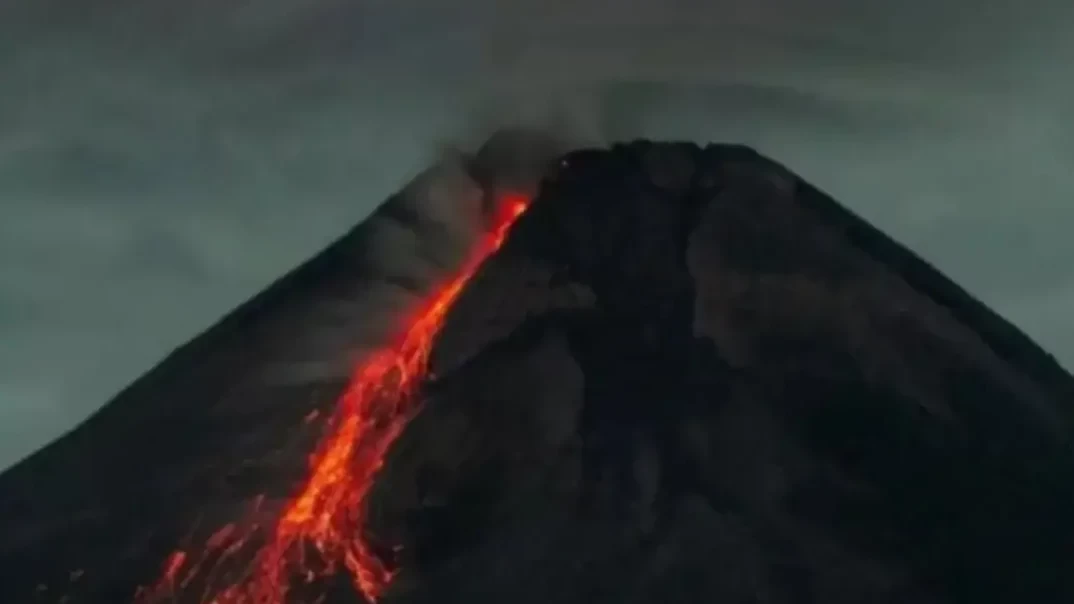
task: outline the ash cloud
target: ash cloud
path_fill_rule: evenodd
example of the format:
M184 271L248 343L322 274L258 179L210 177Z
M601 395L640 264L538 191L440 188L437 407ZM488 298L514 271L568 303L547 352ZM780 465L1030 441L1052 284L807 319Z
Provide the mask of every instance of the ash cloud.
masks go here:
M567 139L535 128L514 127L496 131L475 151L451 150L446 152L381 205L341 244L358 255L355 274L338 275L340 282L329 295L319 292L297 318L287 311L266 320L262 331L277 342L285 337L288 356L265 365L257 373L258 381L285 384L346 380L356 361L369 352L381 347L397 334L412 308L461 269L478 237L486 232L500 196L509 193L535 194L539 183L560 154L573 146Z
M407 284L404 288L420 295L457 271L465 260L473 242L486 231L499 197L509 193L535 194L541 180L560 155L578 144L567 135L532 127L515 127L497 129L476 149L470 152L458 148L445 150L431 166L420 173L373 212L366 222L369 228L365 235L366 256L364 264L371 272L371 276L386 283Z

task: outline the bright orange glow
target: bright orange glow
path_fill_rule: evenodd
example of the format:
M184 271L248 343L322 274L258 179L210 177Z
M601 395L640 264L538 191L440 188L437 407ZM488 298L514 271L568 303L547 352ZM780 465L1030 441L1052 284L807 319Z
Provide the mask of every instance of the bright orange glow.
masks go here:
M264 542L251 554L238 579L228 583L217 578L224 563L249 546L259 528L254 523L241 530L235 523L226 525L211 536L198 553L176 551L166 560L160 581L154 586L139 590L137 601L146 604L165 602L198 602L202 604L282 604L294 602L288 595L295 582L310 583L346 569L358 590L374 603L397 572L376 554L363 531L366 519L366 500L387 452L415 412L414 390L426 373L429 354L448 310L481 264L502 245L511 226L529 205L529 197L518 194L502 195L489 229L477 242L459 273L434 291L412 317L396 342L371 356L357 367L327 426L327 430L310 461L310 472L302 489L287 502L274 525L263 533ZM203 593L187 594L194 581L207 585ZM310 547L316 550L319 560L309 560Z

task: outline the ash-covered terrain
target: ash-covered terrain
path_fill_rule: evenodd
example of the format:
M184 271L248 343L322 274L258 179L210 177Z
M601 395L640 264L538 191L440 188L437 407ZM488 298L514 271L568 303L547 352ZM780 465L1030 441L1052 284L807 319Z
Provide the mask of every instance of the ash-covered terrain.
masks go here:
M313 562L274 564L273 541L309 475L319 424L354 387L347 363L294 363L303 350L353 350L327 336L311 338L289 317L335 312L344 334L362 324L351 307L325 300L361 299L367 291L350 283L347 245L337 245L173 357L79 429L0 477L0 601L110 604L134 599L184 603L365 602L353 571L385 571L377 594L385 604L577 603L862 604L1056 604L1074 601L1074 380L1024 335L916 257L783 167L742 146L639 142L567 153L551 164L539 189L523 191L526 210L453 297L404 411L370 413L370 430L399 426L361 506L324 522L352 529L357 549L298 543ZM327 567L340 552L372 556L380 566ZM287 593L256 591L273 569L289 573ZM487 196L505 184L471 169ZM341 472L371 455L368 447L353 454ZM432 295L418 278L401 289Z

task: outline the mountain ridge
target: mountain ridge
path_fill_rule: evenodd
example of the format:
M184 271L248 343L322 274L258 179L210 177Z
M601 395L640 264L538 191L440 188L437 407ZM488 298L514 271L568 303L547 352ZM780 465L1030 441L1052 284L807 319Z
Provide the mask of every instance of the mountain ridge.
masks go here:
M380 554L399 574L383 597L389 603L706 601L849 604L904 601L932 603L1058 602L1074 593L1066 554L1074 545L1063 511L1074 505L1073 380L1044 350L925 262L779 164L744 146L639 141L561 155L504 243L463 288L433 346L418 411L389 452L369 499L368 532ZM239 354L253 343L247 324L295 291L313 296L316 308L347 284L317 276L360 274L362 226L240 308L177 355L198 360L221 337L239 355L215 370L218 381L198 379L179 363L171 395L187 417L153 418L172 431L129 437L142 420L119 406L0 477L1 566L19 578L0 581L5 602L51 601L35 587L45 581L77 602L121 602L157 572L169 548L199 548L185 537L192 521L205 533L249 515L248 500L259 493L266 505L254 518L269 521L303 478L319 415L329 414L346 379L287 384L269 380L290 338L262 338L252 359ZM207 416L182 403L212 404L236 391L250 404ZM152 417L155 385L150 380L123 393ZM319 585L333 602L362 602L342 586ZM107 435L109 420L123 429Z

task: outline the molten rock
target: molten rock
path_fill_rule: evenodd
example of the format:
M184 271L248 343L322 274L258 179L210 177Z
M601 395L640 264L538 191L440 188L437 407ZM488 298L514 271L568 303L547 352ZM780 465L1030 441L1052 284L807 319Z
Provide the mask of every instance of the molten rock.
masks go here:
M188 603L363 602L362 590L388 604L581 603L948 604L1074 602L1074 380L1028 339L920 260L784 169L744 147L641 143L567 154L547 173L551 142L531 160L504 161L487 147L453 185L484 198L495 227L439 273L410 272L397 313L402 336L368 338L349 375L340 372L339 350L352 350L369 284L351 287L340 246L289 277L289 295L278 285L157 369L84 426L0 478L0 602L129 602L139 584L143 601ZM301 503L347 416L356 389L378 393L358 415L365 423L339 473L373 462L372 484L346 483L342 507ZM330 311L340 318L336 333L311 319L326 335L302 338L309 326L288 319ZM403 359L406 373L367 378L374 361ZM282 522L310 509L333 512L296 528ZM544 171L545 181L521 218L534 175ZM378 214L408 225L405 211ZM342 531L346 542L318 542ZM517 149L509 136L495 144Z

